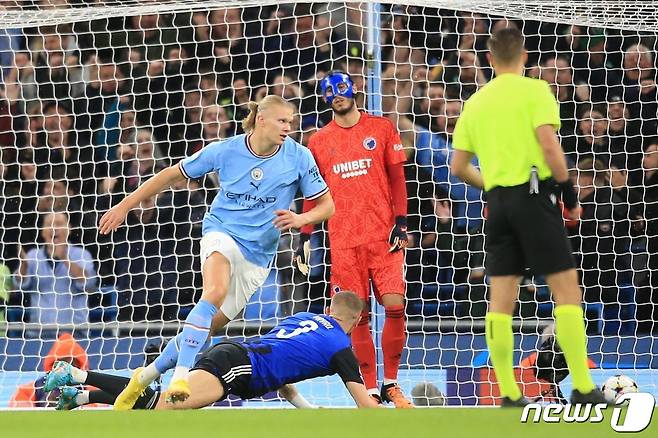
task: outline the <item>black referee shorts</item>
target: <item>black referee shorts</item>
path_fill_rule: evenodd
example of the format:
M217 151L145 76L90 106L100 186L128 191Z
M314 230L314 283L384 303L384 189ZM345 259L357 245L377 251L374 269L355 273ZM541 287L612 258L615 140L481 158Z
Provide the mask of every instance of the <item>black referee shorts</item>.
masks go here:
M201 357L196 363L193 369L198 369L206 371L217 377L220 381L224 389L224 395L219 401L223 400L230 394L238 396L244 399L250 398L249 383L251 378L252 370L251 362L246 349L240 345L226 342L217 344L204 352Z
M529 194L529 183L512 187L496 187L487 193L488 215L485 228L486 242L486 257L485 268L488 276L526 275L528 269L532 275L544 275L564 271L575 267L572 251L566 232L560 208L549 181L541 181L539 193Z

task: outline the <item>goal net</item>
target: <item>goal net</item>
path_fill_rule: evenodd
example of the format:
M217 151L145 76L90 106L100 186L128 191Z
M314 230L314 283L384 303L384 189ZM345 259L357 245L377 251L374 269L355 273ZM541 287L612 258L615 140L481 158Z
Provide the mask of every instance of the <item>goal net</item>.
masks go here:
M400 382L405 392L431 404L482 405L496 404L498 391L486 348L483 323L487 305L483 226L485 206L481 192L459 182L449 172L451 134L466 100L493 78L485 43L496 28L515 25L524 32L528 54L527 75L548 81L559 101L562 124L559 134L584 211L581 221L565 221L574 250L584 294L590 357L598 385L611 375L627 374L645 391L658 393L656 337L658 310L658 91L656 71L657 13L653 2L615 1L412 0L403 6L382 2L279 2L264 0L155 1L36 0L0 2L0 252L0 407L51 406L53 396L40 391L41 378L54 357L73 357L90 368L125 375L156 353L162 342L175 334L201 292L199 249L201 220L221 181L214 175L176 185L131 212L125 225L109 236L97 231L101 215L163 168L217 140L242 132L239 121L248 113L247 104L269 93L284 96L298 108L292 138L305 144L332 116L319 94L318 79L333 68L349 71L358 88L357 105L391 119L400 130L407 155L410 245L405 254L407 343L401 362ZM298 233L284 233L269 279L223 335L246 338L268 330L294 311L323 311L329 292L330 257L327 236L320 226L313 235L310 278L299 275L291 264ZM527 396L550 394L551 386L537 381L529 362L551 332L553 304L543 278L530 276L523 281L515 317L515 363ZM341 406L352 403L337 379L319 379L299 386L313 404ZM74 269L61 261L47 241L65 242L80 263ZM377 342L383 329L384 312L373 304L371 326ZM33 382L38 402L21 401L19 394ZM85 281L71 279L75 269L85 270ZM254 403L281 403L274 394ZM569 394L569 378L560 387Z

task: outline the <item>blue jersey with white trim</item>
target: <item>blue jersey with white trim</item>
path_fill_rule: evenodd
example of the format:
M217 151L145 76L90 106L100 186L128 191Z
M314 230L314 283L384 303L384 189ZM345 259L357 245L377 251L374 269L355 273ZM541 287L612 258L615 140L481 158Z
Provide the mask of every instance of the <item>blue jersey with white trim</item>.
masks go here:
M279 388L285 384L292 383L316 377L332 375L338 373L345 382L349 381L362 382L357 361L352 351L350 338L331 316L302 312L287 318L265 335L256 339L241 343L248 351L252 367L249 388L252 395L260 395Z
M247 135L243 134L210 144L193 155L182 160L180 164L181 171L189 178L198 178L210 172L218 172L220 183L219 190L203 220L202 234L214 231L223 232L233 237L247 260L259 266L268 267L275 256L280 233L271 222L275 219L274 211L278 209L289 209L299 188L306 199L314 199L326 193L328 189L309 150L289 137L274 153L268 156L257 156L251 149Z

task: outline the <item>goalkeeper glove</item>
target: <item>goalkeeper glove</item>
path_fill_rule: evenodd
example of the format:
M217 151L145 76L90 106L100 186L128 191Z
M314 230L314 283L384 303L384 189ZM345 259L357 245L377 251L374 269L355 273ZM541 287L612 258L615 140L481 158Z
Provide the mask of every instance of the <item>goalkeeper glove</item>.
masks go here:
M389 252L396 252L404 248L408 245L407 226L407 221L405 216L397 216L395 219L395 224L392 229L389 236L389 244L391 244L391 249L390 247Z
M298 269L303 275L308 276L310 271L310 234L304 233L300 233L299 243L295 251L295 261Z
M558 189L562 196L562 200L567 210L571 210L578 206L578 197L573 184L570 179L563 182L557 183Z

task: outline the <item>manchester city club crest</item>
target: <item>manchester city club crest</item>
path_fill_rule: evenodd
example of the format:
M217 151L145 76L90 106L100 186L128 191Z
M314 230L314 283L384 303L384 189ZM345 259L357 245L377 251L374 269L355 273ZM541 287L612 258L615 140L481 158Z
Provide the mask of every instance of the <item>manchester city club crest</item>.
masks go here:
M263 177L263 171L261 168L255 167L257 168L252 169L251 174L251 178L256 181L260 181Z
M364 148L367 150L371 151L375 149L377 145L375 138L371 137L367 137L369 138L364 139L363 144Z

